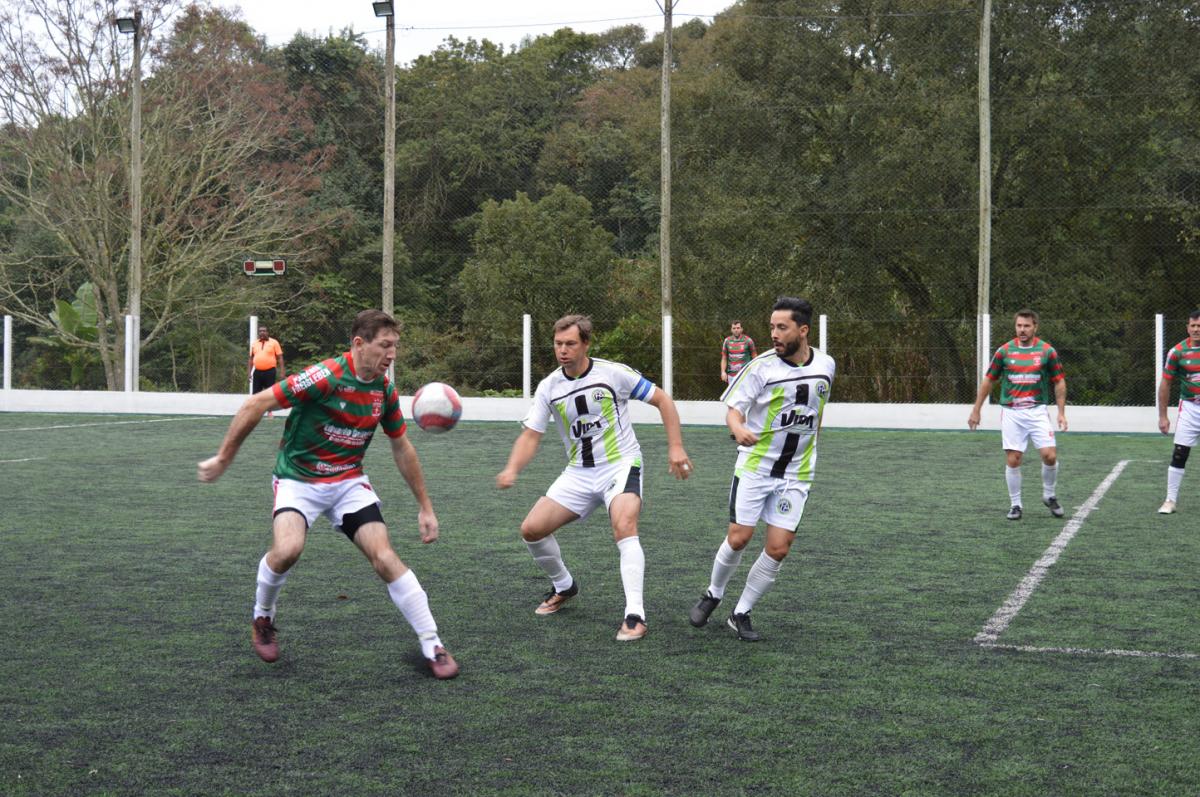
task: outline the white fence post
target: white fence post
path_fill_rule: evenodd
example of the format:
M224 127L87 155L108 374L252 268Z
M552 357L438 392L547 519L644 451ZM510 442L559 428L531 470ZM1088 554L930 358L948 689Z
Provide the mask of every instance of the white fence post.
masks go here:
M9 315L5 315L3 325L3 390L11 390L12 364L12 317Z
M663 390L669 395L673 393L672 386L672 315L664 315L662 330L662 368L663 372L662 385Z
M249 318L249 344L248 349L252 352L254 343L257 339L258 317L252 314ZM251 371L248 376L248 394L253 394L253 375Z
M1153 359L1155 369L1154 396L1154 404L1157 409L1158 402L1157 397L1161 385L1164 362L1164 316L1161 314L1155 314L1155 356Z
M523 398L527 399L531 398L532 368L532 327L530 314L523 314L523 338L522 355L523 387L522 392Z
M128 393L133 391L133 386L134 372L133 368L134 352L134 338L135 332L134 317L128 314L124 316L125 326L124 374L124 392Z
M818 326L819 334L818 344L817 348L826 354L829 354L827 332L827 314L820 314Z
M980 327L979 376L980 382L986 372L989 364L992 351L990 340L990 334L991 318L990 313L983 313L981 320ZM990 405L990 394L985 397L984 405Z

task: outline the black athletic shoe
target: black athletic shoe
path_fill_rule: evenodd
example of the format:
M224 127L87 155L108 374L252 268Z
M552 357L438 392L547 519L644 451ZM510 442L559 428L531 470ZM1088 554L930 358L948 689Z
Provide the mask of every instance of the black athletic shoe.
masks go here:
M1006 516L1007 519L1013 521L1022 519L1022 506L1015 505L1011 507Z
M696 604L689 612L689 621L692 626L697 627L702 627L707 624L710 616L720 602L720 598L713 597L710 592L706 590Z
M1055 496L1051 496L1051 497L1043 499L1043 503L1048 507L1052 515L1057 518L1063 518L1065 513Z
M727 625L736 632L740 640L749 642L760 641L761 635L752 628L749 612L741 614L731 614L727 621Z
M566 590L559 592L553 589L544 595L543 602L535 609L535 613L539 615L546 615L556 613L568 599L578 594L579 590L577 582L573 580L571 585Z
M634 641L643 638L647 632L647 627L645 621L641 616L634 614L629 614L625 618L620 627L616 636L616 641Z

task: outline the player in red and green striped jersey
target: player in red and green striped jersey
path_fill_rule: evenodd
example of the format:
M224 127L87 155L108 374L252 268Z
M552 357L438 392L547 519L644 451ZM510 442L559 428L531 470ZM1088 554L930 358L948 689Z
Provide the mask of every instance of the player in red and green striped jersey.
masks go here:
M352 326L350 351L320 362L248 398L235 416L217 454L197 465L201 482L215 482L231 464L239 448L266 411L291 407L274 467L273 544L259 564L252 628L253 649L264 661L273 662L280 656L274 623L276 599L291 568L302 554L309 527L324 515L362 551L385 584L391 598L416 633L431 672L439 679L455 678L460 668L442 644L423 587L392 549L378 499L361 465L376 428L381 426L391 445L392 457L418 504L418 526L423 543L436 541L439 530L417 454L407 435L397 392L386 374L395 357L398 334L396 321L381 311L367 310L358 314Z
M745 366L758 355L754 341L747 335L743 334L743 326L741 320L732 320L731 325L731 334L724 339L722 345L721 370L721 378L723 382L730 383Z
M1046 407L1052 396L1057 407L1057 424L1060 432L1069 429L1065 413L1066 383L1062 365L1053 346L1037 337L1038 317L1035 311L1024 309L1015 315L1015 338L997 349L982 381L968 423L972 431L980 425L982 405L998 380L1001 386L1000 396L1002 443L1007 458L1006 477L1011 507L1006 517L1011 521L1022 518L1021 479L1020 467L1027 444L1031 441L1040 452L1042 464L1043 502L1056 518L1065 514L1057 499L1057 456L1054 430L1050 423Z
M1167 410L1172 382L1178 381L1180 395L1179 408L1172 459L1168 469L1167 497L1158 511L1162 514L1170 514L1175 512L1186 463L1190 450L1200 438L1200 308L1190 314L1187 326L1188 337L1173 347L1167 356L1157 397L1159 419L1158 426L1161 433L1169 434L1170 426Z

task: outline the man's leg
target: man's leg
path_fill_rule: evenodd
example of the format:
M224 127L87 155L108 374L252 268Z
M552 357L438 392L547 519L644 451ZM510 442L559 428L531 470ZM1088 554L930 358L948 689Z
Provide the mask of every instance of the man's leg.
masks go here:
M521 524L521 535L535 561L551 580L553 588L536 610L537 615L556 613L563 603L578 592L572 576L564 563L557 541L552 534L560 528L580 516L550 498L543 496L535 504Z
M1006 449L1006 470L1005 475L1010 501L1010 506L1019 510L1022 507L1022 481L1021 466L1024 452L1017 450ZM1009 519L1019 519L1020 515L1018 510L1016 518L1012 517L1011 510Z
M256 652L264 661L273 662L278 658L279 653L274 622L277 597L286 580L287 573L298 560L304 548L307 526L304 516L297 511L283 510L273 518L273 545L260 561L258 568L255 604L252 617L253 645Z
M1174 512L1178 499L1179 492L1185 472L1186 463L1189 456L1191 447L1177 443L1173 446L1172 458L1168 470L1167 489L1166 500L1158 511L1163 514L1169 514Z
M629 641L639 639L646 634L644 599L644 553L639 541L638 524L642 502L640 496L633 493L624 493L612 499L608 509L615 540L620 554L620 569L626 602L623 622L617 636L618 641Z
M1042 501L1050 510L1054 517L1063 517L1065 513L1057 499L1057 481L1058 469L1056 447L1051 445L1039 448L1042 464Z

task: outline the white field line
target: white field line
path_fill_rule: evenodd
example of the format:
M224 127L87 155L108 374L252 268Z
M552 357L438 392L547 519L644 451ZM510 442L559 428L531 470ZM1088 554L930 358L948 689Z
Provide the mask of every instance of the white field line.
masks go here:
M89 423L68 424L39 427L12 428L8 429L0 428L0 434L5 434L11 432L18 432L39 431L76 428L101 426L158 423L200 419L214 419L218 416L186 416L182 417L131 421L112 421Z
M4 464L17 463L40 460L45 459L42 457L33 457L29 458L14 459L4 460L0 460L0 464Z
M1013 645L990 642L984 642L979 645L988 649L1009 650L1021 652L1103 656L1117 656L1143 658L1189 659L1200 659L1200 654L1193 653L1148 651L1117 649L1093 649L1069 647L1043 647L1020 645Z
M1087 516L1096 508L1102 498L1128 464L1130 460L1123 460L1118 462L1111 472L1100 484L1085 503L1078 510L1005 602L985 624L983 630L973 638L976 643L982 645L995 642L1011 623L1044 578L1050 567L1054 565L1065 548L1078 532Z

